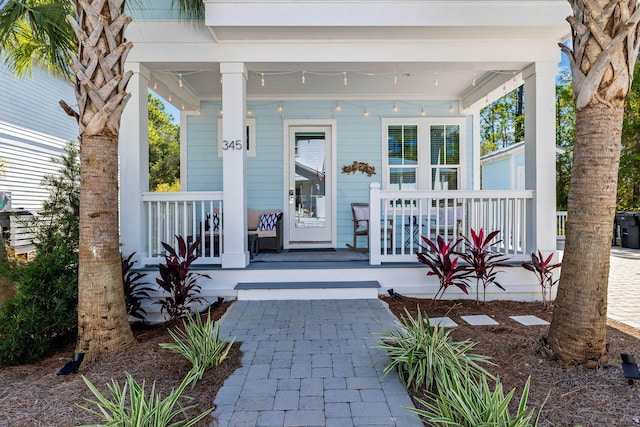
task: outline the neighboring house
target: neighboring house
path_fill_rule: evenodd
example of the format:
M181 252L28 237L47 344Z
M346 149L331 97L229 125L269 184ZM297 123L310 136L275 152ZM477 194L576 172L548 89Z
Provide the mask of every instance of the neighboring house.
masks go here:
M78 136L78 125L74 118L67 116L58 102L63 99L70 105L76 104L74 90L72 85L48 74L45 70L34 69L31 76L17 78L2 64L0 59L0 85L2 96L0 96L0 157L6 165L6 174L0 177L0 192L10 192L12 210L39 211L49 194L47 189L40 184L46 174L55 174L61 166L50 160L64 153L64 147L70 141L76 141Z
M482 190L521 190L525 189L525 142L523 141L491 152L485 155L480 158ZM556 154L560 154L566 151L563 148L555 146Z
M0 199L7 201L10 194L10 203L2 203L4 213L0 214L0 226L6 231L12 229L10 248L17 256L31 251L29 234L22 234L22 223L14 219L6 212L37 212L41 210L43 201L49 197L49 190L41 184L44 176L57 173L61 166L50 159L62 156L66 144L70 141L77 140L78 130L77 122L63 111L58 102L63 99L70 105L75 104L74 88L71 84L54 77L39 69L34 69L31 76L16 78L3 64L0 57L0 146L0 157L5 166L5 173L0 176Z
M568 38L570 29L565 20L572 12L566 1L332 1L206 0L206 18L202 24L184 25L170 9L171 0L154 1L153 10L130 11L134 18L126 33L135 46L128 56L128 65L134 72L128 87L132 95L124 112L120 136L121 166L121 225L123 252L135 252L142 263L152 265L163 259L161 241L172 241L174 234L203 237L200 261L213 279L202 281L204 295L238 296L236 285L241 282L280 282L378 280L384 293L390 287L401 293L435 295L438 283L416 262L414 234L468 234L470 228L500 229L505 243L499 248L518 261L537 248L545 252L555 250L555 232L544 226L555 220L555 77L561 52L556 44ZM368 268L321 264L263 269L250 261L246 209L282 210L284 249L341 248L353 241L352 202L370 203L370 262ZM524 85L526 105L525 129L524 190L481 191L479 110L518 85ZM181 110L181 193L148 193L146 92L150 87ZM504 273L508 293L489 289L489 298L539 299L539 288L532 274L515 267ZM375 174L343 173L342 168L356 162L375 167ZM218 229L201 226L208 212L221 219ZM448 290L446 297L461 297L462 293ZM310 290L299 295L313 298Z

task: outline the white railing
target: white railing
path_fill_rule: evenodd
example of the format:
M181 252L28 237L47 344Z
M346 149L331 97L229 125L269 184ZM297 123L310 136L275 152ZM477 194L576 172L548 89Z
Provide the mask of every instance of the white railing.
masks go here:
M556 213L557 221L557 226L556 228L557 238L565 239L566 231L567 211L557 211Z
M502 253L513 255L526 254L529 249L527 239L527 211L534 195L533 190L511 191L400 191L378 190L377 183L372 185L370 193L371 224L380 223L380 227L370 227L370 264L379 264L383 262L403 262L416 260L415 254L422 244L421 235L433 240L439 235L448 240L470 235L470 230L501 231L496 239L501 240L493 249Z
M199 239L201 239L197 250L198 259L193 263L212 264L221 264L222 244L222 224L218 225L218 231L210 228L207 219L207 214L218 213L222 214L222 192L171 192L167 193L153 192L145 192L142 198L145 208L147 232L144 253L141 260L145 264L156 264L164 260L165 250L161 242L165 242L173 247L177 247L177 241L175 236L182 236L189 245Z

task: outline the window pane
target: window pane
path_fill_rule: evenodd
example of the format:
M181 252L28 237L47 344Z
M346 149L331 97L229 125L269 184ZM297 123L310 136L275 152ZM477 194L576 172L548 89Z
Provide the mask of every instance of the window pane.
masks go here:
M418 144L417 130L417 126L405 126L404 129L403 143L404 153L404 165L416 165L418 160L417 152L418 152L417 146Z
M390 168L390 184L389 189L396 190L414 190L417 188L416 183L416 176L417 176L415 168Z
M402 126L389 126L388 131L388 159L390 165L395 165L402 164Z
M444 148L445 134L445 127L441 125L439 126L431 126L430 133L430 139L431 147L430 145L431 163L432 165L445 164L445 160L444 160L446 156Z
M459 126L446 126L446 153L447 155L445 164L459 164L460 162L459 158L460 154L460 143Z
M433 190L458 190L458 168L432 168L432 180Z

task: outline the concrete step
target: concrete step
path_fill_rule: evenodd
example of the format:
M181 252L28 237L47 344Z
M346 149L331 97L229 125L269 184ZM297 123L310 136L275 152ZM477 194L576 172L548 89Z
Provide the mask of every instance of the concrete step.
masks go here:
M372 281L352 281L298 282L242 282L237 284L234 288L237 292L237 300L309 300L332 299L377 299L380 287L379 281L370 280Z

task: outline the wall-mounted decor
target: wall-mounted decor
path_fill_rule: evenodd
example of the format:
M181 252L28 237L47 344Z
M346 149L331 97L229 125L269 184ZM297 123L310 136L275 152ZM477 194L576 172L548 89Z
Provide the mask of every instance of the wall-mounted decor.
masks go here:
M346 173L349 174L357 172L361 172L369 176L376 175L375 167L371 166L367 163L354 161L351 165L346 165L342 167L342 173Z

